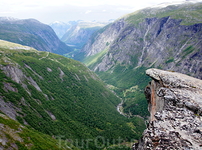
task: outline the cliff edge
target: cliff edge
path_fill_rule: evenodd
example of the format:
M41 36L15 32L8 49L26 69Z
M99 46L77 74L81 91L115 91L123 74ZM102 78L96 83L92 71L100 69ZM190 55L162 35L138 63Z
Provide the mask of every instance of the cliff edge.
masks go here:
M150 113L150 117L147 129L144 131L142 139L138 143L133 145L133 150L169 150L173 149L178 150L202 150L202 80L197 79L180 73L160 70L158 69L148 69L145 73L153 79L145 89L145 94L148 101L148 108Z

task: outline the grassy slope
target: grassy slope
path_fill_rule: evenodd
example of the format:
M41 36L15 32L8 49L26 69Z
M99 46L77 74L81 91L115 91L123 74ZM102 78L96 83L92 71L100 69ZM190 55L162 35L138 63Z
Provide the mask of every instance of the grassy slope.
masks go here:
M89 58L84 58L83 61L83 63L89 67L89 68L93 68L93 65L98 64L101 60L104 55L108 52L108 49L106 49L102 51L101 52L96 54L92 56L87 57Z
M27 84L27 87L31 95L28 94L21 84L16 83L9 78L1 71L0 74L0 92L6 102L10 101L16 106L22 109L22 111L18 113L18 121L23 124L25 121L36 130L50 135L59 136L63 136L64 139L72 139L75 145L75 140L79 139L80 140L84 139L86 145L90 145L85 149L95 149L96 146L94 141L88 143L87 139L91 139L96 140L96 136L102 136L105 140L109 140L109 145L114 143L112 139L117 139L120 137L125 141L129 141L133 138L138 139L143 130L144 124L141 120L135 121L121 116L116 110L116 105L121 101L105 87L106 85L93 73L80 63L62 56L46 52L41 52L34 50L29 51L20 49L16 50L11 50L1 45L0 51L1 63L4 66L13 65L6 60L12 61L14 66L17 63L26 76L34 79L43 92L39 91L25 79L23 82ZM5 92L3 83L9 83L13 87L18 89L18 92L9 91ZM55 120L51 119L47 112L51 112L56 118ZM64 74L61 79L60 75L61 71L60 70L62 70ZM131 130L131 122L136 129ZM48 67L53 71L46 71ZM23 99L25 99L25 104L23 104ZM27 64L30 68L25 67ZM39 78L40 75L43 79ZM48 97L44 96L45 93Z
M190 4L176 5L172 5L165 7L161 8L149 8L143 9L127 15L125 17L127 21L128 22L136 25L141 22L146 18L153 18L155 17L160 18L169 16L174 19L178 19L182 20L181 25L191 25L199 23L202 23L202 17L201 19L202 9L202 3L192 4L188 3Z

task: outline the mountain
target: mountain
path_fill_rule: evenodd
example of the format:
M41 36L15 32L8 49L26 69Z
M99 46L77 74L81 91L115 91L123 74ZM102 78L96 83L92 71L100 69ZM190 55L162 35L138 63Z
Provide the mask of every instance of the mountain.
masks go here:
M61 39L64 42L68 45L75 49L75 51L77 51L81 49L88 41L93 34L95 32L100 29L106 25L106 23L92 22L87 22L81 21L76 24L71 26L71 28L66 31L66 32ZM74 51L73 53L66 54L68 55L66 56L71 57L75 59L74 57L75 53Z
M187 3L172 5L162 5L150 8L146 8L127 15L117 20L113 23L99 30L84 47L81 52L86 56L82 61L92 70L96 72L102 80L106 82L124 100L124 112L133 115L140 115L146 117L148 113L146 109L147 105L142 88L146 86L150 79L145 74L145 70L152 67L167 70L171 70L190 75L197 78L202 79L202 54L202 17L201 19L202 11L202 3L198 3L186 2Z
M71 26L76 24L78 22L74 21L71 21L67 23L66 23L59 21L55 21L49 24L55 32L59 39L61 39L66 32Z
M146 86L145 92L149 105L150 116L150 120L147 129L144 131L142 139L138 142L140 143L133 146L133 150L146 150L163 149L167 150L174 149L192 149L197 150L201 149L202 145L202 122L201 118L202 114L202 102L201 104L202 96L202 80L197 79L180 73L174 72L165 71L157 69L150 69L145 72L153 79L147 87Z
M25 20L14 19L6 17L1 17L0 20L0 39L5 40L12 42L21 44L35 48L42 51L46 51L56 53L61 55L69 52L73 50L72 49L59 40L55 33L51 27L40 22L34 19L23 19Z
M119 147L129 149L128 146L141 136L141 134L145 128L144 121L138 117L128 118L118 113L117 106L122 101L112 91L107 88L106 84L101 81L99 77L80 62L50 52L38 51L30 47L18 44L0 40L0 114L0 123L1 133L0 137L4 139L0 141L0 147L19 147L15 149L20 149L21 145L25 149L57 149L58 146L65 149L105 149L109 149ZM49 148L52 146L57 148Z

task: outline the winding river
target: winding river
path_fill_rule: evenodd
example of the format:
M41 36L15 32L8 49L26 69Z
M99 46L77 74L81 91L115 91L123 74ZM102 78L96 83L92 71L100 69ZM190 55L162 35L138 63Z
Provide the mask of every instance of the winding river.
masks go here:
M117 106L117 111L122 115L126 117L124 113L123 114L122 109L123 105L122 107L123 103L123 99L121 102L121 104L120 102Z

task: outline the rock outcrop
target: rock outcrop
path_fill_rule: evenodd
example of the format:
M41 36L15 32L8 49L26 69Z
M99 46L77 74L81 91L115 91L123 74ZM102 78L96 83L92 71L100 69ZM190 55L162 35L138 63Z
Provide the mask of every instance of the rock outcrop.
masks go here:
M178 150L198 150L202 149L202 80L197 79L180 73L158 70L160 69L148 69L145 73L153 79L150 83L145 89L145 94L149 104L148 108L150 112L150 118L147 129L144 131L142 139L138 143L133 146L133 150L169 150L173 149Z

